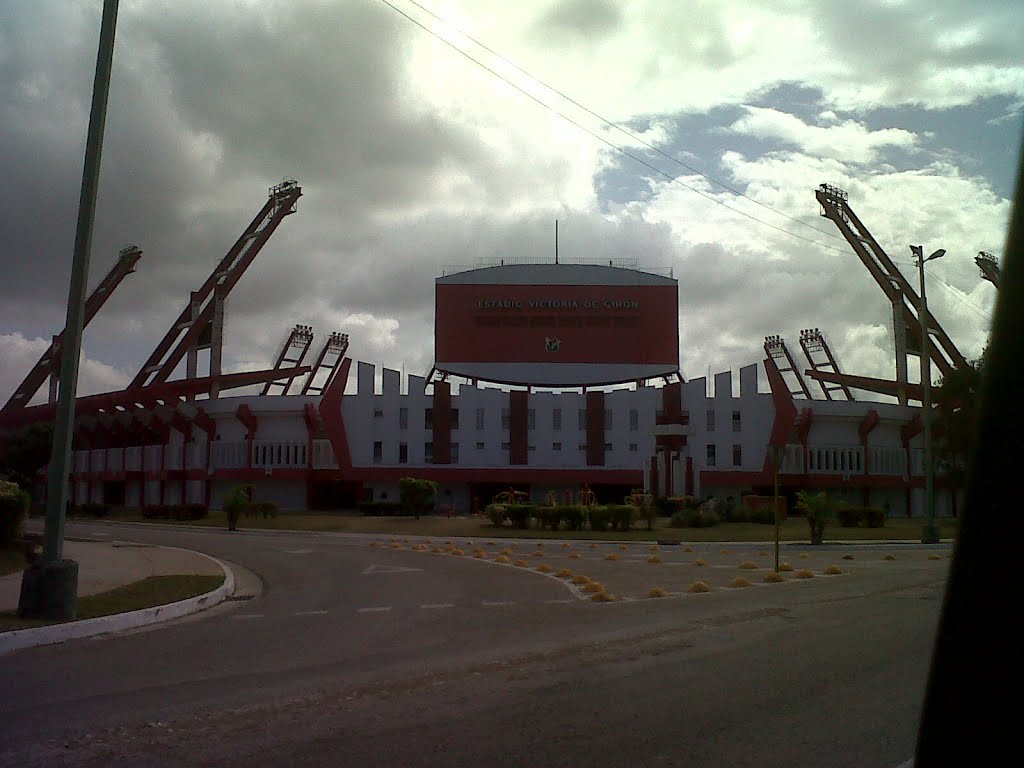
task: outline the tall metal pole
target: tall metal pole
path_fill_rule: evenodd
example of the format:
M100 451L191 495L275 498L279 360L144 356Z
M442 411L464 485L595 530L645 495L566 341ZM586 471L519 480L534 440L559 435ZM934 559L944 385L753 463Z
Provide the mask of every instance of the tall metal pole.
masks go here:
M48 473L47 496L47 509L42 557L42 565L59 561L62 555L66 500L77 389L78 370L92 235L114 43L118 0L104 0L89 125L88 130L67 310L67 317L61 353L60 380L53 445Z
M773 504L774 512L774 520L775 546L774 548L775 572L779 573L780 539L779 487L779 467L781 460L781 456L784 451L784 446L773 445L774 492Z
M911 250L917 257L919 270L920 296L919 318L922 332L921 357L922 411L924 449L925 499L925 510L926 520L922 532L922 544L938 543L940 538L934 511L934 483L932 457L932 434L930 352L929 323L926 296L924 263L929 259L924 258L922 246L911 246Z

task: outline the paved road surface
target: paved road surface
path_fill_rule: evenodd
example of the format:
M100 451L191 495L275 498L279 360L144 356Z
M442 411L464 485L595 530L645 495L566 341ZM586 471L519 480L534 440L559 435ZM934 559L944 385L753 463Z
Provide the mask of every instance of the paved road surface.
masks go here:
M365 539L345 536L182 530L74 523L68 532L190 547L245 566L267 581L263 597L145 632L25 650L0 659L0 765L468 765L621 765L896 766L910 756L948 561L898 574L887 573L657 601L604 605L579 602L558 582L535 574L466 560L369 547Z

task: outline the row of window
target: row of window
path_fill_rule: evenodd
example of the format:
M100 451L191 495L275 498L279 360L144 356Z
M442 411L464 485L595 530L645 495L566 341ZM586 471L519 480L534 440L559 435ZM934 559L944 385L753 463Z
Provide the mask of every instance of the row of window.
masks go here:
M373 446L373 463L383 463L383 441L374 441ZM408 444L404 442L399 442L399 450L398 463L403 464L408 463ZM433 463L433 442L424 442L424 457L425 463ZM450 450L451 463L458 463L459 443L450 443ZM558 452L562 451L562 442L552 442L552 451ZM638 452L639 448L638 443L628 443L629 452ZM475 442L476 451L483 451L486 447L485 442ZM604 443L604 452L613 452L613 443ZM500 445L502 450L510 450L510 442L504 442ZM584 444L578 444L578 450L582 452L588 447ZM535 451L537 446L529 445L527 451Z
M706 466L712 467L717 465L717 446L714 444L707 444L706 449ZM732 466L737 467L742 465L742 446L739 444L733 444L732 449Z
M556 408L551 411L551 425L553 431L560 431L562 427L562 408ZM475 428L479 431L485 430L485 408L475 408ZM639 409L630 409L629 414L629 431L639 431ZM740 410L733 410L732 415L732 432L742 432L742 419ZM706 432L714 432L716 427L715 410L709 409L706 413ZM408 429L408 407L399 407L399 429ZM449 414L449 428L459 429L459 409L451 408ZM510 408L503 408L501 414L502 430L509 430L511 426ZM424 429L433 429L433 408L425 408L424 413ZM613 411L605 408L604 415L604 430L613 429ZM586 430L586 409L578 409L578 431ZM536 423L535 409L528 409L527 426L528 430L534 430ZM374 418L383 418L383 410L377 408L374 412ZM683 423L689 424L689 411L683 411ZM658 416L662 417L663 411L658 411Z

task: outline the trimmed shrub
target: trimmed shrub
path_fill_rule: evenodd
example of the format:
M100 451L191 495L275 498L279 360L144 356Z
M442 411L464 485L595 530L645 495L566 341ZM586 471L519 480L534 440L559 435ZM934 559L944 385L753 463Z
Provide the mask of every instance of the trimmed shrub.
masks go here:
M698 528L711 527L718 524L720 519L717 513L713 511L700 509L690 509L673 514L671 521L672 527L687 527Z
M625 532L631 528L636 518L637 510L636 506L625 504L620 505L611 505L606 508L608 512L611 524L614 529Z
M431 510L434 504L438 485L435 481L403 476L399 481L400 502L404 510L413 514L416 519Z
M489 504L485 509L485 514L488 518L493 526L500 527L503 525L506 518L506 508L504 505L496 504Z
M25 519L31 502L31 497L15 483L6 481L0 481L0 548L8 548L12 546L15 539L20 537Z
M391 516L400 514L402 507L399 502L387 501L364 501L359 503L357 509L365 516Z
M105 517L110 513L111 505L97 502L87 502L78 506L76 510L77 514L85 517L100 518Z
M775 519L774 509L769 505L749 510L748 521L757 524L774 525ZM783 519L780 499L780 521Z
M560 527L562 519L562 508L555 506L545 506L536 508L536 515L539 527L548 528L553 531L557 531Z
M865 513L863 521L863 525L868 528L881 528L885 526L887 515L885 507L869 507L865 509Z
M582 529L586 520L586 508L580 505L570 505L561 507L562 519L565 521L567 529L575 531Z
M535 506L531 504L511 504L506 507L506 515L514 527L521 529L525 529L529 528L531 518L535 516Z
M612 520L612 516L608 507L596 506L588 507L587 514L590 529L593 531L606 531Z
M252 504L253 484L241 484L232 488L223 502L223 507L228 523L228 529L232 531L236 530L238 521L243 513L248 514L248 510Z

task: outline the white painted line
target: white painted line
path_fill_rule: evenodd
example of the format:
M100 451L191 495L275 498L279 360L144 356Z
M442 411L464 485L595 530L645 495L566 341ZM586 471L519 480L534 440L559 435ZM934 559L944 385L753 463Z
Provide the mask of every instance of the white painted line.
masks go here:
M299 611L294 613L295 616L306 616L321 615L325 615L329 612L326 610L308 610L306 611Z
M374 564L369 566L361 572L361 575L367 575L410 572L415 572L422 571L422 569L416 568L398 566L382 565L378 565Z
M251 614L243 614L233 615L231 618L235 620L245 620L265 618L265 614L261 613L253 613Z
M371 607L361 608L357 609L357 613L368 613L387 612L391 610L391 606L383 606L381 607Z
M554 599L552 600L545 600L544 603L547 604L570 604L575 601L568 599Z
M493 607L502 606L512 606L517 604L516 601L489 601L485 600L481 602L483 606Z
M914 768L914 758L912 758L902 763L895 768Z
M454 603L437 603L433 604L423 604L419 607L422 609L439 609L450 608L454 607Z
M301 555L310 554L316 551L312 549L298 549L296 550L284 550L285 553L290 554L297 555Z

